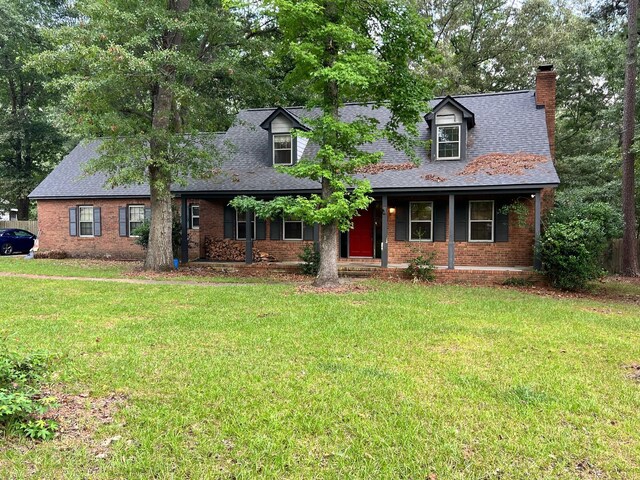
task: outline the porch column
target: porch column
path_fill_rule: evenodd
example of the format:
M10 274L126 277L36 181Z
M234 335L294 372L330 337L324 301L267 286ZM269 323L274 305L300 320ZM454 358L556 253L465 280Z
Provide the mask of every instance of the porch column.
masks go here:
M535 194L534 226L534 268L538 271L542 265L539 250L540 243L541 225L541 192L539 189Z
M381 243L381 268L388 268L388 200L387 195L382 195L382 223L381 228L382 232Z
M455 195L450 193L449 198L449 215L448 222L449 226L448 231L448 269L454 269L455 265L455 249L454 226L455 218L454 214L455 210Z
M183 264L188 262L189 258L188 257L188 220L189 222L188 214L188 210L187 199L184 195L181 198L181 260Z
M246 245L245 264L252 264L253 260L252 242L253 230L252 224L251 219L252 221L252 210L247 209L245 213L246 226L245 230L246 232L245 236L246 240Z

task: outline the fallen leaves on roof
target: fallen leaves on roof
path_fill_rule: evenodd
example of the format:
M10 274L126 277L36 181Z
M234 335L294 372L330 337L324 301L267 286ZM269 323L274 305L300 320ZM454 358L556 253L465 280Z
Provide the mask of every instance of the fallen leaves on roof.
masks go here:
M386 171L400 171L413 169L418 167L414 163L408 162L402 163L378 163L365 166L357 169L356 173L365 174L377 174Z
M470 161L458 175L471 175L479 173L484 173L490 175L522 175L527 170L536 168L537 164L548 161L547 156L532 154L523 152L511 153L513 154L495 153L491 153L479 156Z
M439 182L443 182L447 180L446 178L431 174L426 174L421 177L425 180L441 183Z

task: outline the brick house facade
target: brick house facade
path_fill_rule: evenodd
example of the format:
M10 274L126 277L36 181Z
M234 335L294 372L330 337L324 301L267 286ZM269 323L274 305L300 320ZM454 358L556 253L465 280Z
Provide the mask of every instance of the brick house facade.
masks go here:
M366 147L383 153L383 167L361 175L372 183L374 203L354 219L353 229L338 238L340 258L354 262L379 261L382 266L406 263L419 255L435 254L434 264L450 267L530 267L535 264L534 245L539 234L542 211L550 206L558 179L553 162L555 146L555 73L549 65L539 68L535 90L447 97L434 100L420 132L420 140L431 140L431 150L417 150L421 165L407 167L408 157L383 140ZM297 261L304 247L316 243L320 227L305 225L292 219L256 219L251 240L246 240L246 216L231 210L227 203L237 195L252 195L267 199L283 195L306 195L318 192L318 183L285 175L273 167L313 159L317 147L291 131L305 132L304 117L315 113L299 108L280 108L252 109L240 112L238 122L218 139L235 145L235 154L220 169L231 173L209 180L190 180L187 185L172 188L177 208L183 218L183 242L182 260L207 259L211 242L224 241L239 251L258 250L281 262ZM37 200L41 250L64 250L72 256L141 259L145 253L132 236L129 226L138 224L142 215L151 218L148 185L106 189L104 175L82 176L83 164L96 156L99 142L78 145L30 196ZM345 116L371 115L383 125L389 118L389 111L360 104L344 106ZM400 163L404 168L385 168ZM520 203L525 209L509 208ZM527 218L517 218L523 211Z

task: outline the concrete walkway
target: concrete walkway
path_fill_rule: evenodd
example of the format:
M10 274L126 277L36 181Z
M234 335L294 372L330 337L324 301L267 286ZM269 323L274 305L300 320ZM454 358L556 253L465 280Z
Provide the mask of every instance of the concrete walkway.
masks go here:
M261 285L260 283L210 282L185 281L179 280L156 280L146 279L124 278L77 277L44 275L34 274L28 274L5 272L0 272L0 277L27 278L27 279L50 280L83 281L96 282L119 283L131 284L152 285L181 285L211 287L221 287L254 286Z

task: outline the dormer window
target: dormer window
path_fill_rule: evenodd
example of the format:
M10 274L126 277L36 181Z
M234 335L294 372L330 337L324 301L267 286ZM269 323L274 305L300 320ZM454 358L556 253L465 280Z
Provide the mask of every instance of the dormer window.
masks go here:
M289 133L287 134L273 134L273 165L292 165L293 163L292 135Z
M451 126L437 126L437 158L440 160L451 160L460 158L460 125L455 125Z

